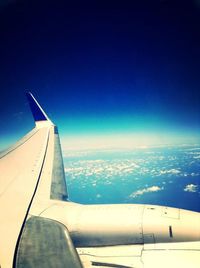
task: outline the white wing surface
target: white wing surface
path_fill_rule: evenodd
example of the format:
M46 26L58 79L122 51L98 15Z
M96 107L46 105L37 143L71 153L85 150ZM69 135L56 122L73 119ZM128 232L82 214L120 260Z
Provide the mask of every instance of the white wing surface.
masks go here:
M55 264L54 267L64 267L63 265L75 260L74 267L80 267L80 262L68 235L68 231L58 224L52 221L47 222L43 219L35 218L28 220L31 207L35 199L46 204L49 199L67 200L67 192L58 132L57 128L48 118L42 109L32 95L27 93L31 109L37 126L14 146L1 155L0 160L0 256L0 264L1 268L8 267L36 267L37 263L39 267L43 267L42 263L48 262L45 267L47 267L52 255L59 251L60 247L62 248L56 258L56 263L51 261L51 265ZM28 253L23 251L29 246L33 239L35 240L35 255L43 251L42 256L40 256L40 264L33 260L33 252L29 252L30 264L23 263L24 255ZM57 249L53 248L54 241L62 241L56 245ZM71 256L66 254L69 249L72 250ZM22 239L25 234L26 238ZM45 244L47 239L48 245ZM73 267L69 265L65 267Z

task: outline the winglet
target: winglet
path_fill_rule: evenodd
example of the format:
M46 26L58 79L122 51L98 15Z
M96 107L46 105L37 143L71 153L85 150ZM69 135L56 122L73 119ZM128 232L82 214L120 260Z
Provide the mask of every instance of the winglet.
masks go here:
M33 116L34 119L36 124L42 121L43 122L45 121L52 124L51 120L48 117L37 101L32 94L33 93L27 92L26 95L28 99L29 103Z

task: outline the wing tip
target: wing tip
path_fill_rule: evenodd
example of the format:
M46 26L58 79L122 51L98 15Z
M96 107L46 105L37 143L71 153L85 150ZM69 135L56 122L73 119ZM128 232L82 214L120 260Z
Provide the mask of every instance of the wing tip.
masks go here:
M32 93L30 91L26 90L26 94L32 113L33 117L35 122L46 121L50 121L48 117L45 112L44 112L42 108L34 97Z

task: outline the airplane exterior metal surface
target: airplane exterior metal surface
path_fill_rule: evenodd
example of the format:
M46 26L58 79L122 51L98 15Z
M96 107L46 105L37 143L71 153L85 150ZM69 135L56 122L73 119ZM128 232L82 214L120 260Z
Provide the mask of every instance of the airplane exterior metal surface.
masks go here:
M0 155L0 268L18 267L70 267L125 267L174 267L178 266L195 268L200 267L200 213L174 208L158 206L144 205L81 205L69 201L68 196L58 131L56 126L51 122L31 93L28 93L28 97L36 125L34 129L7 151Z

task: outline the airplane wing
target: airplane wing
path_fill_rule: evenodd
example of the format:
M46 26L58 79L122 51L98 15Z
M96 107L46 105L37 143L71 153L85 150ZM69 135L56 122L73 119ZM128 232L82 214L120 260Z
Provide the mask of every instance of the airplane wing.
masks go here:
M30 92L27 95L36 125L34 129L7 151L0 155L0 255L0 268L19 267L82 267L80 260L71 240L67 228L55 221L38 217L31 217L30 212L33 205L33 201L37 198L37 203L46 207L46 200L52 199L57 200L67 200L68 196L66 184L58 132L57 128L49 119ZM40 204L40 200L45 203Z
M168 243L173 237L171 222L178 226L176 230L184 233L192 224L188 222L191 218L189 212L182 212L185 217L185 222L180 217L180 212L176 218L172 209L172 215L166 211L164 206L165 217L160 216L159 211L163 212L162 208L150 207L144 205L118 206L113 207L104 205L82 205L69 202L58 131L57 127L53 124L30 92L27 95L36 125L34 129L12 147L0 155L0 268L31 268L36 267L45 268L49 267L62 268L100 267L133 268L183 267L195 268L200 267L200 240L193 237L194 241L184 240L180 242ZM127 243L109 245L109 240L118 241L125 235ZM167 243L156 243L156 234L162 240L166 235ZM194 231L200 217L194 213ZM150 228L145 231L143 221L145 217ZM149 221L149 213L156 213ZM153 226L159 230L153 234ZM113 219L108 216L112 211ZM136 230L135 241L133 231ZM124 229L128 228L130 234ZM104 238L107 243L102 243ZM103 232L103 238L99 235ZM167 228L163 230L166 224Z
M83 267L93 268L102 267L106 268L110 267L119 268L169 268L169 267L173 268L177 267L186 268L200 268L200 242L184 242L182 243L167 243L139 245L121 245L115 246L80 248L77 249L79 255L83 264L87 265Z

